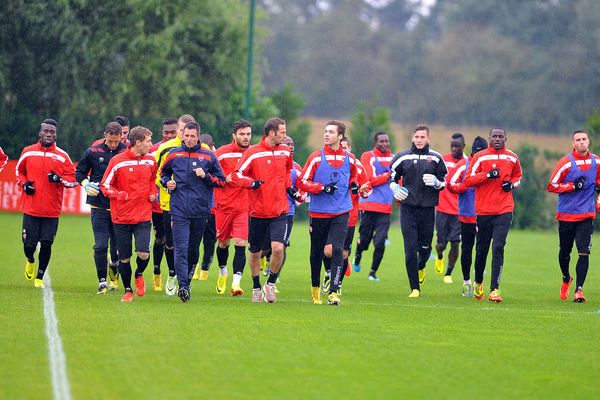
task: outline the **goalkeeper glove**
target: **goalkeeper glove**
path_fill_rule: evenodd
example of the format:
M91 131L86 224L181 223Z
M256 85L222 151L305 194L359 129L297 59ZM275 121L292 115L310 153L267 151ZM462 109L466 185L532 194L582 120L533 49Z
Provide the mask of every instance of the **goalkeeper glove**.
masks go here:
M93 197L98 195L100 190L99 185L98 183L90 182L88 181L90 180L85 179L82 183L82 185L88 196L92 196Z
M439 189L442 187L442 183L438 180L436 176L432 174L424 174L422 179L423 179L424 184L427 186L433 187L437 189Z
M393 191L394 197L396 200L400 201L404 201L408 196L409 192L407 188L402 186L401 186L395 182L391 182L389 186L392 191Z

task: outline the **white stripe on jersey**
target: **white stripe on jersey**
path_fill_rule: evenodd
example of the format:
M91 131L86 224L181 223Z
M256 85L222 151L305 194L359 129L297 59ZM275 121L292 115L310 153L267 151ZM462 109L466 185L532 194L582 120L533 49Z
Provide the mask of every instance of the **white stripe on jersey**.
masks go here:
M252 161L259 158L271 156L284 156L289 157L291 153L289 150L277 150L273 151L264 151L255 153L249 156L239 169L238 176L243 178L242 171L247 168Z
M552 177L551 182L554 186L558 184L558 180L561 175L566 169L570 169L571 165L571 161L569 159L557 172L555 176ZM575 161L576 165L581 165L590 164L590 166L592 162L591 157L590 159L582 160L577 160ZM600 163L600 160L597 159L597 164Z
M466 165L462 165L456 170L454 174L451 178L450 183L454 185L455 184L457 184L462 174L465 170L466 169Z
M112 180L116 171L121 168L130 166L143 165L147 165L152 166L156 163L155 160L145 159L140 160L132 160L124 161L120 162L113 166L113 167L107 176L107 178L104 183L103 187L109 188Z
M481 161L500 160L509 160L516 164L517 160L516 154L515 156L514 156L506 154L488 154L490 155L485 155L477 159L477 160L473 166L471 176L474 176L476 173L477 168L478 168ZM514 186L517 186L516 182Z
M243 154L242 152L231 152L229 153L225 153L217 157L220 162L222 159L233 158L241 158Z

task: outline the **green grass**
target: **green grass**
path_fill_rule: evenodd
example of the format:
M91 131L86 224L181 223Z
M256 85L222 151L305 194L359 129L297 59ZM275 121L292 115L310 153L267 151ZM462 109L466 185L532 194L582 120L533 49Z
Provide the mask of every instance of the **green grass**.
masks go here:
M306 225L298 223L294 228L277 304L252 304L248 294L239 299L215 294L216 271L214 264L207 282L193 281L191 302L187 304L153 291L129 304L121 304L119 295L95 296L96 280L92 256L92 236L88 217L62 217L61 221L50 264L61 337L63 341L72 393L75 399L112 398L372 398L478 398L598 398L600 322L600 274L594 253L586 286L587 304L559 301L560 274L556 260L558 241L556 233L512 231L509 235L502 284L503 304L494 304L460 296L460 266L454 272L455 284L445 286L429 264L423 296L417 300L407 299L409 291L403 260L401 233L396 221L389 234L392 245L388 247L380 271L381 283L368 282L365 270L346 279L341 307L317 306L310 303L310 276L308 262L308 236ZM0 214L5 239L0 245L1 260L0 305L2 372L0 376L0 399L52 397L41 293L23 275L24 258L19 238L21 215ZM248 273L241 282L248 293L252 286ZM364 265L370 263L371 251L365 254ZM152 271L146 271L146 279L149 284Z

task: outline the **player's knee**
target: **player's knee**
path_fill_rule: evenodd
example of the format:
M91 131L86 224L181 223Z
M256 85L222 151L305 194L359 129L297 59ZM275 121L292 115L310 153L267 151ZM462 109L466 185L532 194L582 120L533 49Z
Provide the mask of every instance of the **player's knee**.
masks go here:
M149 258L149 253L145 252L137 252L137 256L141 259L145 261L146 260Z
M504 250L504 244L502 243L493 243L492 248L492 252L495 253L502 253Z
M52 241L47 241L43 240L45 241L40 241L40 247L43 249L47 249L51 248L51 247L53 243Z
M333 249L331 244L327 244L324 248L324 255L329 258L333 257L332 256Z
M155 244L158 245L164 245L165 241L164 237L156 237L155 240Z
M101 246L95 246L93 247L94 253L94 255L107 254L108 250L108 245L103 245L105 246L99 245Z
M343 258L346 259L350 256L349 255L350 251L346 249L344 249L343 252Z
M235 238L234 240L234 244L235 246L239 246L243 247L246 246L246 241L245 239L241 239ZM229 246L229 241L227 241L227 246Z
M273 244L272 242L272 255L283 255L283 253L285 246L283 243L278 242L274 242Z
M461 242L455 241L453 242L451 242L451 249L454 251L458 251L460 243Z
M121 263L129 263L131 259L130 257L128 258L121 259L119 260L120 262Z

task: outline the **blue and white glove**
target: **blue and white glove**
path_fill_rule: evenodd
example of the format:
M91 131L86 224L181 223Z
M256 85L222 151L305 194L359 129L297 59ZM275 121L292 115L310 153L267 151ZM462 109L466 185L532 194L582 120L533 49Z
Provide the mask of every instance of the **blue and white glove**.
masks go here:
M82 187L83 185L85 191L88 196L94 197L98 195L100 190L99 185L98 183L93 182L89 182L89 180L85 179L86 180L82 181Z
M395 182L391 182L389 186L393 193L396 200L400 201L400 202L405 200L408 196L409 192L407 188L402 186L401 186Z
M439 181L435 175L431 174L424 174L423 177L423 181L426 186L435 187L433 188L440 189L442 186L442 182Z

